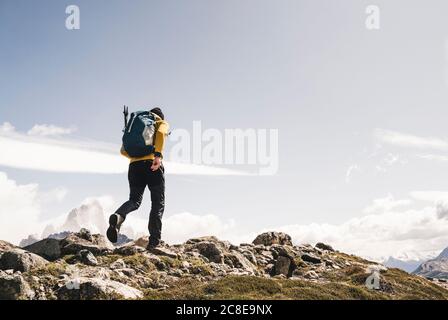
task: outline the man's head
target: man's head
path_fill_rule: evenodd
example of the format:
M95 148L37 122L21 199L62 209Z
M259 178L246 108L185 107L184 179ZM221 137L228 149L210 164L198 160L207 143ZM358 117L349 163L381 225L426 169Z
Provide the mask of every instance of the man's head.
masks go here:
M163 120L164 120L164 115L162 111L159 107L156 107L152 109L149 111L157 115Z

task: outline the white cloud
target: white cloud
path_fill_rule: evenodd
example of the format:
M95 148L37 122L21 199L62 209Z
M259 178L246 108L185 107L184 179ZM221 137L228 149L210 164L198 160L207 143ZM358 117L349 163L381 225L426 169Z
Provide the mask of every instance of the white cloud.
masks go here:
M43 204L55 202L61 202L65 199L68 192L67 188L62 187L58 187L51 190L45 192L41 192L40 196L39 197L40 200Z
M405 253L413 253L414 258L417 251L423 258L448 246L448 220L439 218L435 207L427 207L420 210L390 211L379 214L368 215L358 218L353 218L339 225L323 224L297 225L289 225L271 229L288 232L296 243L306 243L327 242L339 250L382 261L389 256L401 256Z
M68 128L60 127L53 125L41 124L43 125L37 124L36 124L28 131L28 135L37 136L56 136L67 135L72 133L76 131L76 127L70 127Z
M424 155L419 155L418 157L422 159L429 160L437 161L442 162L447 162L448 160L448 156L433 154L426 154Z
M233 232L235 228L235 223L233 220L223 221L220 217L211 214L203 215L197 215L187 212L169 215L163 219L163 239L169 243L181 243L191 238L205 236L214 235L221 239L232 240L238 239L238 235ZM131 237L135 237L148 234L147 227L148 221L145 219L136 217L129 215L123 225L123 232Z
M41 209L37 184L18 185L14 180L9 179L4 172L0 172L0 219L1 223L0 232L0 239L16 243L31 234L34 234L39 227L38 219Z
M8 122L4 122L4 123L0 125L0 133L10 133L15 131L15 127L11 124Z
M128 160L119 154L120 146L94 141L71 140L66 138L51 138L43 136L32 136L16 132L10 124L4 123L1 128L0 133L0 165L14 168L56 172L79 173L118 174L127 172L128 168ZM167 174L206 175L247 175L247 173L224 168L183 163L177 163L164 161Z
M390 211L397 208L410 205L412 201L408 199L400 199L396 200L390 193L388 196L381 198L373 200L372 204L365 208L364 212L368 214L379 213L387 211Z
M410 134L402 133L395 131L386 130L382 129L377 129L373 132L376 139L383 143L389 144L402 147L407 147L423 149L426 148L431 149L444 150L448 150L448 141L439 138L433 137L423 137Z
M409 194L414 198L418 200L431 202L436 203L440 201L443 201L448 200L448 192L446 191L440 191L431 190L427 191L414 191Z

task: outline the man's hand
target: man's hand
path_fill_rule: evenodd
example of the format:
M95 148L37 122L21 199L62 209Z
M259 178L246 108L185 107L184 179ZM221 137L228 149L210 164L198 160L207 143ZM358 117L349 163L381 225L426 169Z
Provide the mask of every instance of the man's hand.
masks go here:
M161 157L158 157L156 156L153 161L151 168L152 171L157 171L160 167L162 163Z

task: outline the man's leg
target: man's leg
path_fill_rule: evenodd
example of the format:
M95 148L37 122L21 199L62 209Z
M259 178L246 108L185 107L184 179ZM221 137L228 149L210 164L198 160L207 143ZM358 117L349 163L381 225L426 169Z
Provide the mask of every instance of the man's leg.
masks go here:
M146 186L146 182L144 178L145 175L142 171L143 166L139 162L133 163L129 166L128 176L130 191L129 200L124 203L118 208L114 214L110 216L109 221L109 227L106 234L109 240L114 243L117 242L119 230L127 215L129 213L136 210L140 207L143 197L144 191Z
M162 167L155 172L151 171L149 174L148 181L148 186L150 190L151 194L151 209L148 228L150 234L149 247L155 247L159 244L161 239L162 221L162 217L164 212L165 204L165 189L164 168Z

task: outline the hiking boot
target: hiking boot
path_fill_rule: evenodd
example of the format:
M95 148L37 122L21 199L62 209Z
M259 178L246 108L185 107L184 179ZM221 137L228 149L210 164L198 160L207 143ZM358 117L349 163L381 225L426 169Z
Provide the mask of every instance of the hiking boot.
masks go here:
M117 242L118 238L118 236L121 225L125 219L120 215L116 213L115 213L110 216L109 221L109 227L106 234L110 242L115 243Z
M149 242L146 248L149 252L150 251L156 249L159 245L159 243L153 243Z

